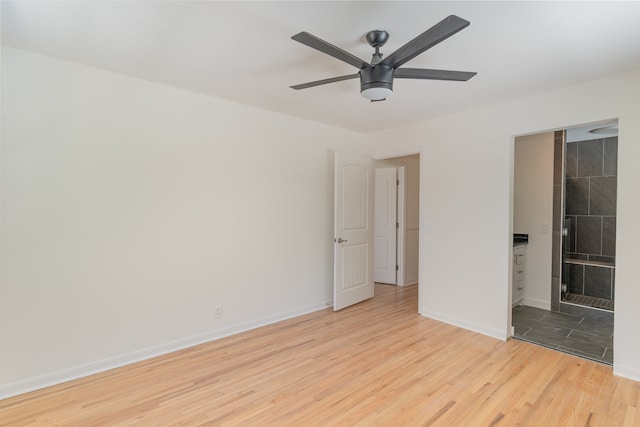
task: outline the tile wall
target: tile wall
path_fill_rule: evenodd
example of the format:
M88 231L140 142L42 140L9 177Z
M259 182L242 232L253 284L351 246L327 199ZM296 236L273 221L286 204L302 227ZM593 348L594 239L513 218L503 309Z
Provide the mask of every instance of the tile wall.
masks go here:
M568 264L563 282L567 283L569 292L601 298L613 299L614 290L615 258L616 205L617 183L617 137L611 137L570 143L566 144L565 162L565 218L569 231L566 241L566 257Z

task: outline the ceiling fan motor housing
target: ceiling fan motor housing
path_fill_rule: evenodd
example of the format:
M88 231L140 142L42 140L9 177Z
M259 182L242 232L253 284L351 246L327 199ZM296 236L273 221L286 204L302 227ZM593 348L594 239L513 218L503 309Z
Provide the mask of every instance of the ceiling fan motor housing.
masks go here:
M374 88L384 88L392 90L393 84L393 78L395 69L389 66L382 64L377 64L377 65L360 69L361 92L367 89Z

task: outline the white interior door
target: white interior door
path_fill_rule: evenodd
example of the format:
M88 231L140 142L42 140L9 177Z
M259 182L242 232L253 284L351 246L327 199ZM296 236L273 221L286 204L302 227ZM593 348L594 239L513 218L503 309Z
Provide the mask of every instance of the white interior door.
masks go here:
M373 161L366 157L358 156L347 153L335 152L334 232L334 310L336 311L374 296L373 275L373 248L374 226L373 216L374 202L374 184Z
M397 285L397 171L395 167L389 168L375 168L375 207L374 212L375 226L374 249L374 281L377 282Z

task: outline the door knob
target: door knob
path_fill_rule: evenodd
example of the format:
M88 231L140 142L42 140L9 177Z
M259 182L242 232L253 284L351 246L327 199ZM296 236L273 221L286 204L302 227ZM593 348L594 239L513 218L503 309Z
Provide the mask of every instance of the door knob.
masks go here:
M340 237L336 239L334 239L335 242L340 243L347 242L347 240L345 240Z

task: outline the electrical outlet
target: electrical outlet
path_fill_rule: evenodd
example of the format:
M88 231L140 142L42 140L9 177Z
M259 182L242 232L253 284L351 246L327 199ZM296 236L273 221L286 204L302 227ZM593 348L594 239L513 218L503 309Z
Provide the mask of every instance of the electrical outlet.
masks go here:
M214 306L214 317L215 319L219 319L223 317L223 306L220 304Z

